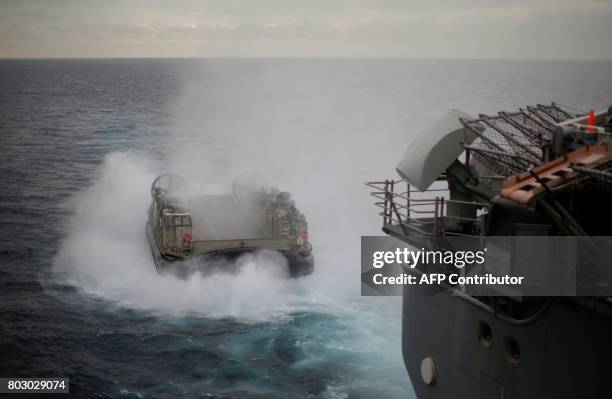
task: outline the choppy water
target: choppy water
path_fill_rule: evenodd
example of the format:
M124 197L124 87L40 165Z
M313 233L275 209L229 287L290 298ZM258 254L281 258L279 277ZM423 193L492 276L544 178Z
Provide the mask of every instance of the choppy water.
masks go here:
M0 376L70 376L73 394L86 397L222 397L405 398L413 395L401 361L399 300L392 298L359 298L359 235L378 234L380 224L362 181L389 177L411 133L454 107L473 114L551 101L582 107L604 107L612 98L611 62L559 62L366 60L110 60L0 61ZM159 171L176 170L209 191L222 191L240 171L260 171L275 185L292 192L308 217L317 262L315 275L298 281L286 281L269 272L258 257L244 259L246 266L242 274L184 281L156 275L143 231L150 182Z

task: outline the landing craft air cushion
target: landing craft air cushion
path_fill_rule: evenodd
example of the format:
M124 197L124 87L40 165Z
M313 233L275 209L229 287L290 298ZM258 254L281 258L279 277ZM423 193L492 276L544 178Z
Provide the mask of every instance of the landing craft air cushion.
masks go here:
M300 277L312 272L314 264L311 245L308 239L308 226L305 216L295 205L290 193L269 187L260 175L245 175L234 183L232 194L192 196L184 179L174 174L163 174L155 179L151 187L152 200L146 225L147 235L158 272L171 272L183 277L190 276L195 270L207 274L215 271L236 272L239 262L226 262L247 253L262 251L272 256L279 254L285 258L289 277Z

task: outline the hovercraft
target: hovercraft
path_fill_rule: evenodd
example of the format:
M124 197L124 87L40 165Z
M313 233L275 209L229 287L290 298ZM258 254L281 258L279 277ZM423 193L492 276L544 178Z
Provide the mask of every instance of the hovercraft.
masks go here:
M158 176L153 182L151 188L152 203L149 209L146 232L158 273L171 272L184 278L197 270L205 274L216 272L237 272L240 262L233 261L245 254L257 252L268 253L273 257L279 254L286 259L287 276L295 278L309 274L313 271L314 263L311 244L308 239L308 226L305 216L296 206L291 194L269 186L262 176L255 174L244 174L234 182L231 194L209 195L192 195L186 181L178 175L169 173Z

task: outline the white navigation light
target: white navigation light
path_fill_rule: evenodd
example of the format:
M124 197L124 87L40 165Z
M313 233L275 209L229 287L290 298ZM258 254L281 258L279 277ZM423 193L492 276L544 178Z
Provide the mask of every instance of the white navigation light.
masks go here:
M422 360L421 365L421 375L424 382L428 385L435 385L437 378L437 371L436 366L434 361L431 357L427 357Z

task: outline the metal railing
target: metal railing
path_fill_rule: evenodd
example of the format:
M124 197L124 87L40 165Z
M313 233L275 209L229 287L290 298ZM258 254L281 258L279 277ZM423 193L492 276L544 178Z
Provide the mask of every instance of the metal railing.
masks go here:
M423 191L411 189L410 185L400 180L384 180L364 183L369 187L376 190L369 193L377 200L373 204L382 210L379 215L383 217L383 224L387 226L398 226L404 235L413 235L425 237L430 236L453 235L466 235L471 236L479 234L473 233L467 233L452 227L462 224L477 224L480 220L476 217L466 217L453 214L449 214L449 206L459 206L465 208L480 209L489 205L484 203L454 200L449 199L444 195L449 192L447 188L433 188ZM417 194L434 194L434 197L424 198L413 198ZM400 183L406 184L406 191L395 192Z

